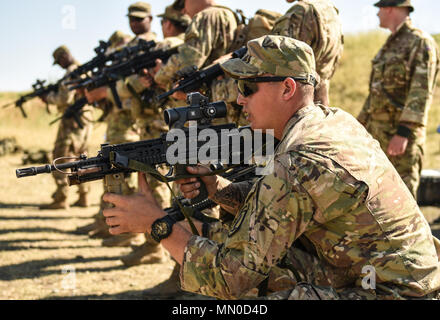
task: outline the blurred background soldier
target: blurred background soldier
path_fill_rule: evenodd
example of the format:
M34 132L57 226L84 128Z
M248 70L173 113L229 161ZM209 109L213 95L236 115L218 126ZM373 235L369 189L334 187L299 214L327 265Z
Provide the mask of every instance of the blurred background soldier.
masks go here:
M300 40L311 46L314 52L316 61L316 70L321 79L319 85L315 90L315 103L320 103L328 106L330 104L329 95L330 80L343 53L343 44L342 25L339 16L339 10L328 0L298 0L286 13L284 16L277 20L271 34L286 36ZM297 0L287 0L287 2L294 2Z
M437 45L430 35L414 27L408 15L414 10L409 0L381 0L374 5L380 8L378 15L381 27L388 29L392 32L387 41L373 60L370 81L370 92L358 119L381 145L381 146L415 198L420 179L426 134L428 111L432 101L435 81L439 65L439 53Z
M135 77L136 81L132 81L126 82L127 91L138 98L136 99L141 103L133 104L132 109L132 116L135 121L141 140L151 139L159 137L161 133L169 131L163 119L163 112L165 108L183 106L185 103L181 101L179 102L169 99L159 101L155 98L165 91L154 84L152 78L148 76L148 71L146 77ZM158 43L155 49L167 50L183 44L184 34L191 20L188 16L177 10L172 5L167 7L163 14L157 15L162 19L161 23L164 40ZM165 258L165 254L161 245L151 239L150 234L145 234L147 241L142 245L134 249L134 251L121 259L126 266L130 266L160 262ZM160 182L153 178L147 177L148 181L159 204L164 208L171 206L171 194L166 184Z
M53 159L64 157L74 157L87 152L87 146L92 129L93 111L91 107L85 106L81 115L82 129L79 125L73 118L68 119L62 118L60 122L53 152ZM40 206L40 209L69 209L68 194L68 183L67 176L58 172L54 172L53 176L57 187L52 196L53 202L49 204ZM53 104L57 106L59 112L63 114L69 105L73 104L80 95L74 91L70 91L63 82L57 91L41 97L45 103ZM61 46L53 52L54 63L65 69L67 74L76 69L79 65L66 46ZM79 184L79 199L72 205L76 206L85 207L89 206L87 195L90 187L85 184ZM62 163L63 161L57 162Z
M137 107L140 102L127 87L127 83L136 88L138 81L138 76L134 75L124 80L118 81L113 88L103 87L89 91L86 90L86 96L89 102L94 102L108 100L112 103L113 107L107 118L108 127L107 130L106 142L112 144L137 141L140 139L139 133L135 127L135 121L132 116L132 109ZM156 40L156 34L151 31L151 23L153 18L151 14L151 4L144 2L137 2L129 6L127 15L130 27L135 36L126 44L122 41L123 46L136 46L140 39L147 41ZM144 235L127 234L116 236L111 236L103 223L102 215L100 212L96 222L97 229L88 232L90 236L103 238L102 245L106 247L139 245L143 243L144 239ZM136 188L135 182L130 178L121 179L120 181L105 181L105 189L113 188L114 192L121 192L126 195L135 192ZM122 48L112 44L112 51Z

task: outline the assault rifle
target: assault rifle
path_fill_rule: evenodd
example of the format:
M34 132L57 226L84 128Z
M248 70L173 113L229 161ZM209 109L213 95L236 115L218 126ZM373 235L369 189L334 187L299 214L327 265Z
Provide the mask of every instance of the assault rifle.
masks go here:
M84 77L88 78L92 75L98 74L106 67L117 61L121 61L142 52L147 52L156 46L155 41L148 41L140 39L137 45L133 46L128 46L109 54L105 54L110 44L100 40L100 45L94 49L97 54L93 59L80 66L64 77L71 80L66 82L67 85L77 85L84 81Z
M85 79L80 79L77 81L69 83L74 85L69 88L73 90L80 88L94 89L105 86L109 86L114 83L129 76L140 73L142 69L146 69L154 67L156 64L156 60L159 59L166 63L170 56L178 52L176 47L166 50L159 49L157 50L151 50L138 54L133 54L129 51L123 52L125 51L120 52L120 57L121 59L107 66L94 75Z
M59 120L64 119L68 119L73 118L80 128L83 130L84 126L81 120L81 115L83 107L88 104L88 100L84 97L79 99L74 103L68 107L65 111L62 116L50 122L50 126Z
M198 93L190 93L186 99L190 106L164 110L164 120L170 128L170 132L161 134L160 138L135 142L112 145L105 144L101 145L101 149L96 157L87 158L84 154L80 156L78 161L59 164L55 163L60 159L55 159L52 165L48 164L44 166L16 169L16 176L19 178L57 171L71 170L63 173L68 175L69 184L73 185L101 179L108 175L122 174L127 175L133 172L140 171L145 172L162 181L173 181L188 175L186 167L192 164L203 162L201 158L202 150L214 154L216 164L224 167L220 170L224 171L236 165L226 166L220 165L224 163L229 164L234 162L240 165L250 162L251 152L243 152L244 139L253 136L249 127L237 128L235 124L210 125L213 119L225 117L227 112L226 104L222 102L209 103L207 98ZM168 165L171 169L167 175L163 176L155 168L159 165ZM236 142L240 140L240 146L235 150L227 147ZM184 127L189 120L197 123L196 127ZM203 136L205 129L210 129L208 133L216 136ZM230 152L220 154L221 148L227 148ZM207 138L212 142L207 149ZM206 194L201 193L201 198L206 198ZM178 139L183 137L183 141Z
M61 80L54 84L50 84L46 86L44 85L46 80L38 80L32 85L33 91L27 94L22 96L17 100L15 102L11 102L3 106L2 108L6 108L12 105L19 108L24 118L27 118L27 115L23 107L23 104L32 99L38 97L43 96L49 93L58 91ZM48 103L46 107L48 111Z
M178 83L176 87L169 91L162 94L157 97L158 100L161 100L169 96L178 91L182 91L186 93L197 91L205 85L209 87L214 79L220 76L224 74L224 73L220 66L220 63L216 64L201 70L199 70L194 66L187 67L181 70L177 73ZM232 58L241 58L245 55L247 51L247 47L242 47L232 53Z
M58 159L53 160L53 164L36 167L25 168L16 170L16 176L19 178L57 171L65 173L68 177L69 185L74 185L101 179L106 181L122 179L132 173L138 171L147 173L164 183L191 176L198 177L201 183L200 194L195 198L190 200L190 204L199 203L206 200L208 194L205 186L198 176L189 175L186 169L189 165L203 162L201 150L207 151L205 140L209 139L209 153L214 154L216 162L212 164L214 170L210 174L221 174L240 167L245 170L249 170L250 155L246 156L242 149L245 144L246 137L252 137L251 131L248 127L237 128L234 124L210 125L213 119L226 117L227 110L224 102L209 103L207 98L198 93L191 93L186 98L190 106L164 110L164 119L170 129L169 133L164 133L158 138L136 142L112 145L103 144L96 157L88 158L82 154L77 161L57 164ZM157 169L158 165L167 165L171 170L165 175L160 174ZM189 120L197 123L196 127L184 127ZM237 165L229 165L237 155L239 159ZM235 151L233 144L239 141L239 148ZM179 153L175 157L176 149ZM243 133L247 130L248 134ZM228 152L224 153L225 148Z

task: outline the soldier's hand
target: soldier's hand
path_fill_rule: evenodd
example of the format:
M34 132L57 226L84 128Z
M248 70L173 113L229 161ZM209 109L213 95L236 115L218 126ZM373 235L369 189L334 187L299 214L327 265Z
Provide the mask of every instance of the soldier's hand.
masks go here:
M39 97L43 102L47 104L47 94L46 94L39 96Z
M141 72L141 74L139 76L139 80L142 85L146 88L151 88L149 87L153 86L154 82L153 78L147 69L143 69Z
M197 177L191 178L179 179L175 181L179 187L185 198L190 199L197 197L200 193L199 189L201 185ZM212 176L203 176L200 178L204 183L208 192L208 197L212 197L216 193L218 189L219 179L216 175ZM194 167L187 167L188 173L196 175L199 174L206 174L212 171L205 167L199 166Z
M113 235L130 232L135 233L145 233L155 220L165 215L163 211L157 203L150 188L145 179L145 174L138 173L139 192L128 196L111 193L107 193L103 196L103 200L114 205L113 208L104 209L103 214L106 218L106 222L110 227L109 232Z
M387 150L387 154L390 156L398 156L404 154L406 150L408 143L408 139L404 137L398 135L394 135L389 144Z
M90 91L86 89L84 90L84 94L89 104L90 103L91 103L99 101L104 99L107 98L107 87L99 87L101 88L94 89Z
M172 97L177 100L181 100L186 101L187 94L185 92L181 91L177 91L173 93L171 97Z

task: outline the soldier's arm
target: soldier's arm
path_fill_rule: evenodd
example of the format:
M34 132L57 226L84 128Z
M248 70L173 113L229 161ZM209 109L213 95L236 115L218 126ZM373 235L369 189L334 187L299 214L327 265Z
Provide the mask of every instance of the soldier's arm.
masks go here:
M171 56L167 63L157 73L154 78L155 82L163 86L166 86L171 83L177 71L185 67L194 65L200 68L204 65L207 59L210 55L213 49L213 45L218 35L217 25L213 15L202 14L193 19L185 34L185 43L179 47L179 53Z
M311 220L310 212L303 212L303 208L313 208L313 200L298 196L289 182L288 170L285 164L275 161L274 170L276 174L265 176L250 193L246 202L232 224L223 244L196 236L191 237L185 248L181 272L181 285L184 290L203 294L223 299L235 299L243 297L251 290L257 287L267 276L273 266L277 265L295 239L304 231Z
M52 91L47 95L46 99L47 103L55 105L59 107L66 107L74 103L75 99L75 91L69 91L67 87L61 84L57 92Z
M422 126L427 124L428 109L432 101L433 93L438 62L438 58L435 44L427 39L422 39L416 49L413 61L410 67L412 74L407 97L400 119L400 124L411 128L411 126Z

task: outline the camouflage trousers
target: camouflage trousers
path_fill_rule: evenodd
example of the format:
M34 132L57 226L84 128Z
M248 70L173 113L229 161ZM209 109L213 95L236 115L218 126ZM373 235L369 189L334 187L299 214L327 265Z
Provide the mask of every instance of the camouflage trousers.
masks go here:
M87 147L91 134L93 126L91 122L83 120L83 128L80 128L76 122L72 119L62 119L59 126L52 155L53 159L56 159L64 157L77 157L81 154L87 152ZM67 199L68 195L68 182L67 175L54 171L53 175L57 188L52 197L56 201L63 201ZM79 184L79 194L86 193L89 191L89 186L86 184ZM57 161L57 164L62 163L66 161Z
M286 266L289 270L294 271L294 275L293 284L291 289L274 292L263 298L269 300L371 300L405 300L409 299L420 300L435 300L440 299L440 292L434 292L419 298L403 296L399 294L399 289L392 285L376 284L377 289L365 289L360 286L353 285L355 281L346 275L345 271L341 273L338 269L333 267L329 264L322 261L315 256L301 249L295 248L291 248L288 253L287 257L289 261ZM344 282L347 284L341 286ZM335 284L338 288L334 288Z
M420 182L421 172L423 164L424 144L424 139L418 139L410 138L405 153L399 156L391 156L387 155L390 161L393 165L408 188L415 199L417 195L417 190ZM392 129L389 122L374 120L370 120L366 126L367 131L377 140L378 140L383 151L386 153L389 144L396 131Z

